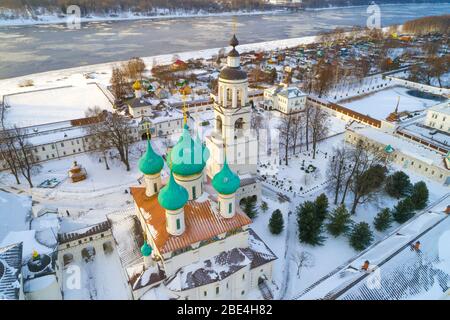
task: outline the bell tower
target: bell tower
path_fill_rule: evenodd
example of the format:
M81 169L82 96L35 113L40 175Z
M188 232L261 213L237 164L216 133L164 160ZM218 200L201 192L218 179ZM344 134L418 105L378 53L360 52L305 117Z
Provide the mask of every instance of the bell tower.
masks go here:
M215 122L214 131L207 141L208 148L211 152L211 156L207 170L207 175L212 179L221 169L225 159L224 150L226 150L226 158L231 169L241 175L248 173L256 174L258 145L256 138L250 133L251 109L251 105L248 98L248 82L247 73L241 68L240 59L240 55L236 48L239 44L238 38L234 34L229 44L232 48L227 57L227 64L221 71L219 76L217 96L214 97L214 108Z

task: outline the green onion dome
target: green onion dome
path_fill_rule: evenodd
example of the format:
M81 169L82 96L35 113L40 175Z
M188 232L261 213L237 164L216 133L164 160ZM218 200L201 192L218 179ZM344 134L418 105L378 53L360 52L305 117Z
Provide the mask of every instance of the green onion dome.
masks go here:
M187 190L176 182L174 178L172 171L170 175L169 181L166 186L162 188L158 196L158 201L161 206L165 209L174 211L183 208L188 201L189 197Z
M161 171L164 166L164 162L162 157L155 152L152 147L150 140L148 140L147 145L147 150L145 154L140 158L138 165L141 172L146 175L151 175L156 174L161 172Z
M198 174L202 172L206 165L205 152L206 147L202 144L192 139L187 124L184 127L183 132L178 142L173 148L168 156L168 163L174 173L181 176L188 176ZM207 153L209 157L209 151Z
M152 253L153 249L148 245L147 241L144 241L144 243L142 247L141 248L141 252L142 256L147 257L149 257Z
M214 177L212 181L212 184L214 188L219 194L228 195L235 193L239 189L240 185L240 180L239 176L230 169L226 160L226 158L223 167Z

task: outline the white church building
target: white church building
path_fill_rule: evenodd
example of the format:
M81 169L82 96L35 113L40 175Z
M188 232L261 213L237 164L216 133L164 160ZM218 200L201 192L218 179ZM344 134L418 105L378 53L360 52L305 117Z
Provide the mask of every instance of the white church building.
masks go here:
M215 132L204 144L199 137L193 138L185 119L183 132L178 142L167 155L167 163L171 174L164 185L161 174L164 166L164 159L154 151L150 139L146 152L139 162L139 167L145 178L145 186L130 188L135 205L135 212L144 236L144 243L141 249L145 269L136 281L144 282L143 278L153 285L139 285L140 291L135 298L151 294L151 290L157 290L172 299L241 299L259 297L270 298L270 285L275 255L250 227L251 220L238 206L239 193L243 186L242 181L256 176L256 161L252 154L243 153L253 142L254 138L243 133L249 126L251 109L247 102L247 76L240 68L239 55L235 49L239 42L234 36L230 44L234 47L228 58L228 66L221 71L219 86L219 97L215 104L216 125ZM255 178L252 183L259 188L258 182Z

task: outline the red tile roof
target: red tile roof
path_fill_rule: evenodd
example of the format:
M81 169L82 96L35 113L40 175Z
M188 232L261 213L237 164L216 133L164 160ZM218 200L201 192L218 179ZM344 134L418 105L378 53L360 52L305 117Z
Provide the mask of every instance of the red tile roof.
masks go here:
M233 218L227 219L217 214L213 211L209 199L203 202L189 201L184 208L186 229L182 235L178 236L173 236L168 233L166 229L165 216L165 211L158 203L157 195L150 198L146 196L144 187L131 187L131 193L135 202L142 212L148 213L149 217L146 221L150 228L149 228L158 251L162 254L187 247L192 244L205 240L209 240L215 236L243 227L251 223L251 219L243 213L238 211Z

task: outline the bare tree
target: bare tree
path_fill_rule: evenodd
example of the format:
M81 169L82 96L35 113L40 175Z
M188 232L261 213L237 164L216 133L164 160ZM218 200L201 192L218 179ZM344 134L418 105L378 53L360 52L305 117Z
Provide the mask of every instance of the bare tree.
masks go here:
M130 81L141 80L142 80L144 71L145 71L146 67L145 63L142 58L137 57L133 57L135 58L131 58L123 67L123 70Z
M115 98L118 100L125 96L130 89L131 88L127 80L124 72L122 68L116 67L114 67L112 71L112 76L110 81L111 85L112 92Z
M292 262L293 260L296 265L297 269L297 277L299 280L302 268L309 268L313 267L315 263L314 261L314 257L311 253L304 251L301 252L297 252L295 253L291 256Z
M340 192L344 189L346 166L347 167L349 160L349 150L345 145L343 146L333 148L332 158L329 161L327 169L327 176L330 180L327 188L329 191L334 193L334 204L337 205Z
M111 144L107 136L106 136L96 128L98 122L103 120L103 116L104 114L100 107L96 106L94 107L89 107L85 113L86 117L93 119L92 124L86 127L86 129L88 136L88 142L87 142L89 150L99 153L105 164L106 170L111 170L108 161L108 152L111 148Z
M14 148L14 139L9 130L5 130L0 132L0 159L7 167L11 173L15 178L17 184L21 184L19 177L19 162L17 158L17 155Z
M296 154L296 150L299 145L301 146L303 134L302 133L304 129L304 124L303 117L297 114L293 115L291 131L292 139L291 137L292 142L293 154Z
M285 165L288 166L288 162L289 148L291 147L292 139L292 129L294 116L293 118L292 114L288 114L286 115L285 115L281 118L281 122L278 127L280 140L280 144L281 146L282 144L285 155Z
M136 129L132 127L132 121L128 118L118 114L101 112L99 108L94 108L87 111L92 117L102 117L98 121L92 124L88 130L91 136L95 137L93 141L98 143L94 145L103 150L104 158L106 160L106 152L109 148L113 148L117 150L121 162L126 166L126 170L130 172L129 153L131 144L134 140L132 131Z
M11 151L10 160L16 160L16 169L27 181L30 187L33 188L32 178L33 174L39 173L40 166L37 161L32 152L33 145L28 141L27 134L26 130L15 126L10 131L8 140L7 145L8 143L9 153Z
M313 153L313 159L315 159L316 155L318 142L326 137L328 133L329 129L329 116L326 111L319 107L311 108L310 119L309 123L310 125Z

